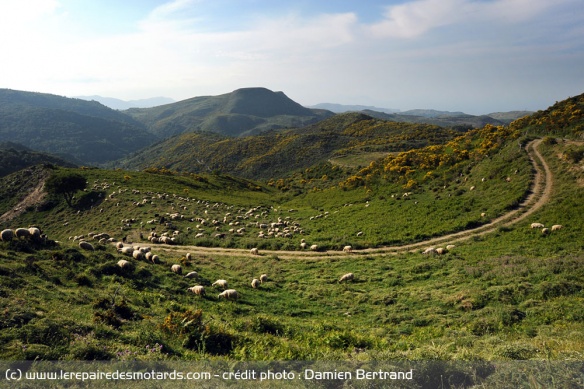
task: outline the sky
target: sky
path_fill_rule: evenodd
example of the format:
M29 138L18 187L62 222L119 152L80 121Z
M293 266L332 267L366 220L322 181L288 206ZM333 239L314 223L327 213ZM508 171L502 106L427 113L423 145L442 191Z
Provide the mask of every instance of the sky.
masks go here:
M50 93L67 97L93 95L129 100L162 96L180 100L200 96L220 95L243 87L262 87L282 92L305 107L321 103L356 104L404 110L420 108L483 114L500 111L545 109L557 101L584 93L584 0L173 0L0 0L0 88Z

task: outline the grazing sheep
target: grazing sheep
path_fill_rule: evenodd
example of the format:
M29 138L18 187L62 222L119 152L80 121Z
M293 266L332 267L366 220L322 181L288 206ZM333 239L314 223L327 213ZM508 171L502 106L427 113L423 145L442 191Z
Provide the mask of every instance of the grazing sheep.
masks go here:
M259 287L261 282L258 279L254 278L251 283L252 288L254 288L254 289Z
M556 231L561 229L564 227L561 225L552 225L551 230L552 231Z
M238 292L234 289L227 289L218 295L218 297L222 297L228 300L236 300L240 297L239 296Z
M432 247L425 249L422 253L422 254L427 255L433 255L437 254L436 249Z
M93 251L94 249L93 245L92 245L88 242L84 241L80 241L79 244L79 246L81 249Z
M134 250L132 254L132 257L137 260L143 260L144 258L144 253L142 251L138 250Z
M456 247L455 245L451 244L452 245L447 245L446 248L447 250L451 250Z
M471 186L469 190L472 191L475 189L475 186Z
M14 231L10 229L4 229L0 234L1 240L4 241L11 241L14 237Z
M352 246L348 245L346 246L344 246L343 251L344 252L351 253L352 251Z
M191 253L186 253L185 258L186 256L186 260L191 260L192 258Z
M486 215L486 214L484 211L482 214L481 212L481 217L485 217Z
M548 228L543 228L541 232L542 232L543 235L548 235L550 233L550 229Z
M267 282L268 278L267 274L262 274L259 279L261 283Z
M117 265L122 269L129 269L132 267L132 263L129 261L122 259L117 262Z
M206 294L204 286L200 285L196 285L187 289L187 291L189 291L197 295L203 296L207 295Z
M358 231L360 232L356 232L358 233L355 235L359 237L363 235L363 231Z
M436 253L436 254L441 255L442 255L448 252L448 250L444 248L440 247L435 249Z
M30 233L28 229L24 228L17 228L14 232L17 239L21 239L22 238L27 239L30 237Z
M123 242L119 242L116 244L116 248L118 249L122 249L124 246Z
M214 286L220 287L224 289L228 287L228 285L227 281L223 279L220 279L216 281L211 285Z
M310 250L315 251L319 250L318 249L318 245L314 244L310 246Z
M147 261L152 261L152 257L155 255L150 251L149 251L145 253L144 256Z
M132 256L134 251L133 247L122 247L122 248L118 250L121 254L129 256Z
M353 281L354 279L354 274L352 273L346 273L348 274L344 274L339 280L339 284L340 283L344 281Z
M171 267L171 271L179 275L183 274L182 273L182 269L181 265L177 264L173 264Z
M158 255L153 255L151 258L151 262L155 264L161 263L160 262L160 260Z
M300 245L301 249L304 249L302 250L306 249L307 245L307 243L305 242L301 242Z
M36 240L40 239L41 237L41 232L39 228L35 227L31 227L28 229L31 237L32 238Z
M544 228L544 225L541 223L533 223L529 226L533 229L536 228Z
M251 249L250 252L253 255L259 255L259 251L258 248L255 247Z
M188 273L183 277L188 278L196 278L198 277L198 273L196 271L192 271Z

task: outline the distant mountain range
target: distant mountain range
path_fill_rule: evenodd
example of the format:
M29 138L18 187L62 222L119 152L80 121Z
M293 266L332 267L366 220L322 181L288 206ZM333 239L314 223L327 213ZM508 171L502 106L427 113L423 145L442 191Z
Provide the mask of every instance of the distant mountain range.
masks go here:
M175 102L173 99L165 97L156 97L144 99L132 100L127 101L109 97L105 97L96 95L90 96L75 96L74 98L90 101L96 101L110 108L118 110L124 110L132 108L148 108L168 104Z
M129 156L142 153L148 146L157 145L157 165L181 167L198 162L170 161L176 152L172 147L197 147L201 144L208 145L208 150L201 151L206 159L216 161L207 165L221 170L224 166L215 156L204 154L211 150L229 156L231 151L211 147L209 141L263 134L270 136L257 140L267 142L264 147L274 143L279 133L290 142L306 147L310 139L344 148L350 146L334 138L347 135L331 128L331 122L326 120L338 115L327 109L305 107L288 98L283 92L276 92L263 88L244 88L216 96L202 96L147 108L133 108L121 111L110 108L95 100L89 101L79 98L70 98L49 94L0 89L0 142L14 142L33 150L52 154L79 165L111 165L114 160L126 159L127 167L140 168L153 157L130 162ZM422 125L437 125L461 131L490 124L504 124L528 113L524 111L475 116L462 113L430 110L416 110L401 112L389 109L364 106L319 105L339 110L344 106L347 110L358 109L363 118L358 122L366 123L377 119L376 125L384 127L379 121L406 122ZM351 142L374 148L372 138L384 135L365 128L366 138L354 137ZM260 173L275 161L268 158L257 168L243 170L256 170ZM228 141L240 147L245 144L253 148L254 141ZM317 155L328 156L332 151L323 146ZM405 146L413 147L417 143L410 138ZM195 133L191 138L169 139ZM418 126L406 130L415 132L422 127ZM231 166L238 159L229 157ZM157 98L144 100L154 104ZM302 133L302 141L293 137ZM303 156L306 161L312 161L311 156ZM208 133L219 136L208 138ZM287 160L277 162L285 165ZM304 161L296 166L305 166ZM252 155L245 151L242 155ZM419 139L425 139L426 133ZM403 149L402 145L394 149Z
M356 112L367 110L386 113L390 114L393 113L400 112L400 109L381 108L373 106L359 105L347 105L331 103L321 103L312 106L308 106L308 108L319 109L323 109L331 111L335 113Z

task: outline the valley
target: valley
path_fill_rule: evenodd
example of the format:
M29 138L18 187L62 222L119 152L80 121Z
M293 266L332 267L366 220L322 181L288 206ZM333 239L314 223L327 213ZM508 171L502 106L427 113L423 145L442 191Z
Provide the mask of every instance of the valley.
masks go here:
M304 127L235 138L195 131L165 140L124 159L118 166L63 166L55 159L39 163L36 154L12 147L12 157L21 155L35 163L0 178L0 226L4 229L39 227L44 239L8 239L0 242L0 305L5 313L0 322L1 358L6 360L275 361L494 361L581 361L584 344L584 276L582 183L584 179L582 130L584 97L578 96L507 124L462 130L431 125L388 122L358 113L339 114ZM506 367L476 376L467 365L456 371L477 386L506 387ZM71 204L48 183L51 179L81 176L84 186L72 189ZM126 256L115 245L145 249L158 257L156 261ZM212 285L223 278L241 297L232 301L219 297L222 288ZM573 371L568 370L555 381L569 386ZM540 370L537 381L549 384L552 376ZM188 289L196 285L204 286L206 295L196 295ZM265 273L269 279L253 288L251 282ZM343 274L353 273L353 280L339 282ZM182 275L171 270L173 265L181 265ZM203 169L195 168L199 160L209 165ZM449 246L449 250L423 252ZM183 276L196 271L195 279Z

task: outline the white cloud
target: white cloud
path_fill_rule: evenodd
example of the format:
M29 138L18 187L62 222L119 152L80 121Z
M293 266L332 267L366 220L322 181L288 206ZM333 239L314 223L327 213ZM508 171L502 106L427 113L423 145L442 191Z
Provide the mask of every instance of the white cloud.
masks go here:
M504 0L484 1L462 0L418 0L387 7L383 20L367 27L374 36L381 37L412 38L420 36L431 30L439 27L460 24L472 25L476 23L493 22L497 25L501 22L517 22L528 20L554 4L545 0Z

